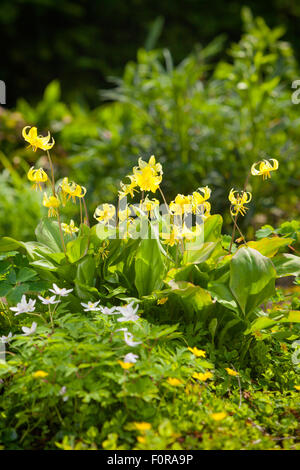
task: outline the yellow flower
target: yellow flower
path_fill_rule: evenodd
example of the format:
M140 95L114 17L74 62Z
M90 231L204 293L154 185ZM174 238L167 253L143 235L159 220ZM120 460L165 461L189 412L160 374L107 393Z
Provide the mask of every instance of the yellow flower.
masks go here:
M213 376L214 375L210 372L200 373L195 372L192 376L194 378L201 381L205 381L212 378Z
M35 127L25 126L22 131L22 135L26 142L27 142L31 145L28 146L32 146L34 152L39 148L45 151L49 150L54 146L55 142L53 138L51 142L49 142L49 141L51 137L49 131L47 136L43 137L44 136L38 136L37 133L37 128ZM27 129L30 129L27 133L26 132Z
M170 385L174 386L178 386L182 385L182 381L176 378L169 377L167 380L167 383Z
M300 385L295 385L294 388L298 391L300 391Z
M150 423L146 422L135 422L133 423L136 430L143 432L150 430L152 426Z
M36 378L44 378L48 376L49 374L46 372L42 370L40 370L36 371L34 374L33 372L33 377Z
M106 203L96 208L94 215L94 217L97 221L107 223L114 218L116 212L115 208L112 204L108 204Z
M125 370L129 369L135 365L133 363L125 362L119 360L118 362L123 369Z
M71 235L79 231L79 228L75 226L75 224L73 220L71 218L70 224L63 223L61 224L62 230L66 233Z
M192 211L192 198L190 195L186 196L181 194L178 194L175 199L175 200L171 202L169 207L171 212L175 215L179 215L191 213Z
M144 444L146 441L145 437L141 436L137 436L137 441L142 444Z
M192 352L196 357L206 357L206 352L204 350L200 350L196 347L193 348L189 347L188 346L188 350Z
M150 200L147 195L143 202L141 202L140 206L142 211L149 213L152 215L155 208L159 206L159 200L155 199Z
M229 194L228 198L231 203L231 212L232 216L236 216L239 213L244 216L248 208L243 206L245 205L245 204L250 202L252 198L252 193L243 191L242 193L239 193L232 188Z
M237 372L234 370L229 368L225 368L226 372L227 370L228 375L234 376L238 376L239 375L238 372Z
M135 168L133 169L136 182L142 191L150 191L154 193L155 193L159 186L162 180L162 177L155 174L155 172L152 167L148 166L147 166L140 170L139 170Z
M62 191L63 201L63 206L66 202L67 196L69 200L71 197L74 203L76 202L76 197L81 198L85 196L86 192L86 188L77 184L74 182L68 182L68 177L65 177L60 185L61 191Z
M33 189L37 190L39 188L41 191L42 189L40 184L48 181L48 177L44 170L42 168L38 169L34 169L34 167L31 167L27 174L29 181L34 182L33 187Z
M192 197L193 212L197 214L199 206L201 206L210 198L211 194L211 190L210 190L207 185L206 187L202 187L197 190L198 191L193 192Z
M57 213L56 209L59 207L60 203L57 197L52 195L53 196L48 197L46 192L45 194L44 192L43 201L43 205L49 209L48 212L48 217L53 217L57 215Z
M142 158L139 158L138 162L140 170L146 167L149 167L153 169L153 171L157 174L158 172L161 176L163 174L162 167L163 166L159 163L156 163L156 160L154 155L152 155L149 160L148 163L142 160Z
M268 178L271 178L270 172L273 171L277 170L279 165L278 161L275 159L271 159L267 160L259 161L253 164L251 168L251 174L254 175L262 175L264 180ZM259 165L259 169L254 168L258 165ZM273 162L273 164L271 163L269 162Z
M129 184L125 184L121 182L120 181L121 191L119 191L119 197L120 199L127 196L129 193L132 198L134 196L134 192L138 190L136 190L137 183L134 176L133 175L129 175L126 177L130 179L130 183Z
M170 233L161 233L160 236L165 240L161 242L170 246L172 246L171 247L180 242L181 236L180 230L178 226L174 225L173 225Z
M158 299L157 302L158 305L162 305L166 303L168 301L168 297L163 297L165 298Z
M216 413L212 413L211 415L212 419L216 421L220 421L224 419L225 417L226 419L227 414L224 412L218 412Z

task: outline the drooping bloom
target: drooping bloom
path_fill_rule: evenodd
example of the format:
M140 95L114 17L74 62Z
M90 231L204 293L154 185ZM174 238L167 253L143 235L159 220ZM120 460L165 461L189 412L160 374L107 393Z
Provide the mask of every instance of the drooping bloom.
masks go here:
M211 205L208 201L211 195L211 190L210 190L207 185L206 187L202 187L200 188L192 194L192 201L193 213L196 214L201 215L203 219L207 219L210 215Z
M104 307L100 306L99 308L100 308L101 313L105 315L109 315L118 314L117 310L116 312L116 307L114 307L114 306L110 308L108 307Z
M66 202L66 201L72 198L73 202L76 203L76 197L78 198L82 198L85 196L86 192L87 191L85 187L78 184L74 182L70 182L68 181L68 177L65 177L60 185L60 187L62 194L63 202L63 206Z
M16 316L22 313L29 313L34 312L36 300L31 299L30 298L28 302L26 301L26 297L24 294L21 299L21 302L18 303L16 307L10 307L10 310L17 313L13 314Z
M65 223L63 223L61 224L62 230L66 233L71 235L79 231L79 228L75 226L75 224L73 220L71 218L69 225Z
M133 341L133 337L132 333L129 332L127 328L119 328L121 329L117 329L116 332L119 331L123 331L124 335L124 340L127 345L131 347L133 347L137 346L142 343L141 341L139 342Z
M159 200L155 199L156 198L150 199L149 199L147 195L146 198L140 204L140 206L141 210L152 216L155 208L159 206Z
M50 292L52 292L57 295L63 297L68 296L69 293L73 291L73 289L66 290L68 289L64 288L59 288L54 282L53 287L53 289L49 289Z
M134 192L137 191L136 186L137 188L137 183L135 179L134 175L129 175L126 177L130 179L130 183L126 184L125 184L121 182L120 183L121 190L119 192L119 198L121 199L129 194L132 198L134 196Z
M48 197L47 193L44 193L43 200L43 205L49 209L48 212L48 217L55 217L57 214L57 210L55 210L59 207L60 203L59 199L55 196L52 195Z
M135 422L133 423L136 430L143 432L150 430L152 427L151 423L145 422Z
M231 203L231 207L230 211L232 216L236 216L240 213L243 217L245 214L247 209L249 209L244 205L250 202L252 198L252 194L249 192L244 191L240 193L232 188L229 194L228 198Z
M113 219L115 215L116 211L114 205L105 203L98 207L96 209L94 213L94 217L96 220L100 222L107 223Z
M172 225L171 231L168 233L169 232L164 232L160 233L161 238L163 239L162 244L166 244L172 247L173 246L176 244L178 244L182 238L180 228L176 225Z
M36 169L33 168L35 167L31 167L27 174L28 180L34 183L32 187L36 190L39 188L40 192L42 190L41 183L44 183L48 181L48 177L46 173L42 168Z
M52 142L49 142L51 137L49 131L47 136L43 137L44 136L38 136L37 133L37 128L35 127L25 126L22 131L22 135L26 142L28 142L32 148L34 152L39 148L45 151L49 150L54 146L55 142L52 136ZM27 132L26 131L27 129L31 129Z
M180 215L187 214L192 212L192 198L190 195L186 196L181 194L178 194L175 198L175 200L170 203L169 207L172 214L176 215Z
M22 327L22 331L24 332L23 336L28 336L32 334L36 331L37 325L37 323L35 322L33 322L30 328L26 327Z
M263 180L270 178L271 178L270 172L273 171L277 170L279 165L278 161L275 159L268 159L270 160L265 160L259 161L253 164L251 168L251 174L256 176L257 175L261 175L263 176ZM258 165L259 165L258 169L256 169L257 164Z

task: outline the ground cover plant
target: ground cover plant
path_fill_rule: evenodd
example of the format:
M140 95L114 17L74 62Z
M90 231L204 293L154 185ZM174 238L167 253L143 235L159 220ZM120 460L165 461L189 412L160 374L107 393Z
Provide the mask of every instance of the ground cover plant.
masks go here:
M4 235L0 240L1 353L0 370L0 445L5 449L299 449L299 390L300 259L299 255L300 225L296 220L276 226L263 225L252 240L245 234L240 222L255 201L272 188L283 167L279 158L267 158L251 162L237 185L228 190L226 205L231 225L230 232L222 230L223 216L214 211L212 200L214 187L197 186L188 194L179 192L171 201L164 192L164 169L158 154L140 157L118 186L118 205L99 201L91 219L89 208L89 190L66 176L57 178L52 158L56 143L50 133L41 136L36 126L24 126L21 133L29 148L34 165L28 169L27 176L43 213L30 242ZM35 164L42 150L46 169ZM74 219L66 220L71 210Z

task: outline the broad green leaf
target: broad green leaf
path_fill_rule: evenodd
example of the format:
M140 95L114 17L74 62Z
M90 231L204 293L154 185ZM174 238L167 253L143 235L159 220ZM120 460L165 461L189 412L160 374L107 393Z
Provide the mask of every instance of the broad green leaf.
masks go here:
M237 303L230 290L225 284L212 282L213 283L209 283L207 289L211 295L215 298L217 302L223 305L229 309L235 311L233 312L239 313L239 309Z
M214 250L216 246L216 242L205 242L207 243L202 243L201 246L196 249L196 245L193 243L186 243L185 250L183 258L183 263L185 264L190 263L199 264L205 262L210 256Z
M55 252L62 252L63 250L60 233L58 223L57 221L50 218L45 218L41 220L36 229L35 232L37 239L37 241L45 245L51 249ZM65 243L72 240L71 236L64 234Z
M160 289L163 283L163 279L165 274L165 266L163 260L163 255L156 240L152 239L146 239L141 241L136 253L135 262L135 284L140 296L151 294L154 290Z
M23 267L17 274L16 278L16 282L24 282L37 276L37 274L34 270L27 267Z
M271 237L273 238L263 238L258 241L251 241L247 243L248 247L252 248L260 252L261 254L270 258L276 255L276 254L280 248L288 245L294 242L292 241L295 241L291 238Z
M8 251L17 250L23 245L22 242L19 242L9 237L4 237L0 238L0 252L4 252Z
M180 297L180 299L189 304L197 311L211 304L212 300L209 292L199 286L195 286L195 285L189 282L183 281L177 281L177 283L173 280L168 282L170 289L164 290L164 294L175 294Z
M74 240L69 242L66 247L66 252L68 259L71 263L75 263L76 262L87 254L88 247L89 245L89 241L88 237L84 236L79 236L78 238Z
M299 276L300 274L300 257L292 254L280 254L274 258L273 261L277 274L278 277L293 276Z
M80 262L77 268L76 279L81 285L89 286L94 287L96 266L94 258L90 256L88 256Z
M271 260L252 248L245 247L241 247L232 258L230 269L230 288L242 311L246 315L250 314L254 309L275 294L275 287L276 271Z
M204 242L216 242L220 240L221 236L221 232L223 221L223 220L221 216L222 215L217 214L210 216L204 223Z

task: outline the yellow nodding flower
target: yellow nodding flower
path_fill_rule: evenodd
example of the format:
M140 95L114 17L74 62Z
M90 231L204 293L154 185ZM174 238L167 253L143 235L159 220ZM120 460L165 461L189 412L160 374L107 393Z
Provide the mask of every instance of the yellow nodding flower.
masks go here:
M276 171L278 168L279 164L277 160L275 159L268 159L270 160L265 160L259 161L253 164L251 168L251 174L256 176L257 175L262 175L264 180L271 178L270 172L272 171ZM260 168L256 169L256 167L258 164Z
M244 206L245 204L250 202L252 198L252 194L249 192L244 191L241 193L239 193L233 189L231 189L228 198L231 203L231 212L232 216L237 216L239 212L243 217L245 215L246 211L248 208Z
M146 167L148 167L152 168L156 175L158 172L161 176L163 173L162 166L160 163L156 163L156 159L154 155L152 155L149 160L148 163L142 160L142 158L139 158L138 163L140 169L142 169Z
M174 225L173 225L171 230L170 233L163 233L165 232L160 233L161 238L163 238L162 244L165 244L171 246L171 247L179 243L181 239L182 239L180 230L178 226Z
M27 174L28 180L34 183L32 187L36 190L39 188L40 192L42 190L41 183L44 183L48 181L48 177L46 173L42 168L38 169L34 169L34 167L31 167Z
M135 422L133 423L136 430L143 432L150 430L152 426L151 423L145 422Z
M140 203L140 207L142 211L149 213L151 215L152 215L155 208L159 206L159 200L158 200L154 198L152 200L148 198L148 196L147 195L143 202Z
M29 143L32 148L34 152L39 148L45 151L49 150L54 146L55 142L52 136L52 142L49 142L51 137L49 131L47 136L38 136L37 133L37 128L35 127L25 126L22 131L22 135L25 141ZM29 129L28 133L26 130Z
M85 196L86 192L86 188L74 182L69 183L68 178L69 177L65 177L60 185L60 188L62 192L63 202L64 206L68 197L68 199L72 198L73 202L76 203L76 197L78 198L82 198Z
M75 226L75 224L73 220L71 218L69 225L65 223L63 223L61 224L62 230L66 233L71 235L79 231L79 228Z
M138 190L134 188L138 187L137 186L137 182L135 181L135 177L132 175L127 175L127 179L128 177L130 179L130 183L126 184L120 182L121 190L117 193L119 193L119 198L121 199L129 194L130 194L131 197L134 197L134 192Z
M187 214L192 212L192 198L190 195L186 196L181 194L178 194L175 198L175 200L170 203L169 207L172 214L177 215Z
M199 188L192 195L192 203L193 213L195 214L202 215L203 219L209 218L210 214L211 206L207 199L209 199L211 195L211 191L209 187L207 186Z
M94 213L94 217L97 221L106 223L113 219L115 215L116 211L114 205L105 203L98 207L96 209Z
M44 193L43 200L43 205L49 209L48 212L48 217L54 217L57 215L57 211L55 210L59 207L60 203L60 202L57 197L52 195L53 196L48 197L47 194L48 193Z

